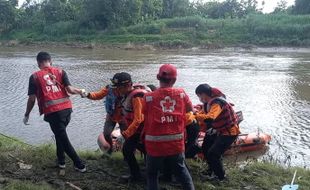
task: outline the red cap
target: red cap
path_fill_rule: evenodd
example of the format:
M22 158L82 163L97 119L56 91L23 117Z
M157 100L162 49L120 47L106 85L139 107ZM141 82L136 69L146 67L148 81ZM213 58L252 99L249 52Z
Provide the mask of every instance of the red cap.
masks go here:
M157 76L158 76L158 78L172 79L176 79L177 75L177 70L175 66L171 64L165 64L161 66L159 70L159 72Z

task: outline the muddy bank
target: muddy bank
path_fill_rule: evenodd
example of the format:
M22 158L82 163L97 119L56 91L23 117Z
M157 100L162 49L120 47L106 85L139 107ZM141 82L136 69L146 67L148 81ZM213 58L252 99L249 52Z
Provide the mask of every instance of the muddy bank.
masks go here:
M145 43L134 43L130 42L126 43L106 43L90 42L92 43L86 42L23 42L16 40L9 40L7 41L0 41L0 46L5 47L43 47L41 48L48 47L72 48L91 49L110 49L133 50L164 50L169 49L173 50L184 49L193 49L191 48L201 49L214 50L228 48L239 48L243 49L248 50L254 49L259 47L264 48L263 46L259 46L255 45L247 44L227 45L215 43L209 43L198 45L191 44L186 42L174 42L166 41L168 42Z

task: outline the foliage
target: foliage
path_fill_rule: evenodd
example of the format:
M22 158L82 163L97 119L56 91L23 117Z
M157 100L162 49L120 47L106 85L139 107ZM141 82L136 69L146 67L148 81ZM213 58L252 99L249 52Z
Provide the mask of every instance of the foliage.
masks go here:
M15 39L26 43L34 41L48 41L67 42L71 41L109 43L125 43L129 42L146 43L152 43L169 47L211 44L239 44L237 43L264 45L287 45L302 46L309 45L309 16L298 16L298 14L306 14L310 11L308 0L296 0L296 4L292 7L287 7L286 0L281 0L272 14L263 14L259 8L257 0L200 1L178 0L45 0L41 1L27 0L20 8L16 7L16 0L0 0L0 29L1 39Z
M9 184L2 190L52 190L55 188L52 188L49 184L45 183L40 184L36 184L29 182L14 180L13 180L9 182Z
M295 14L310 14L310 5L309 0L295 0L295 6L294 4L292 12Z
M13 5L10 1L4 0L0 0L0 34L3 31L8 31L12 28L13 24L15 21L15 12L14 3Z
M277 3L277 7L274 9L273 13L283 13L287 12L287 1L285 0L281 0Z

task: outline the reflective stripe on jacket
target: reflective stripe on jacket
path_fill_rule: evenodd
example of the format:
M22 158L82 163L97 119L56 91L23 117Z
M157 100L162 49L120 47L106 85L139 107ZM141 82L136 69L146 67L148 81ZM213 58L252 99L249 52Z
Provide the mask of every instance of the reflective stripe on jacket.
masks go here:
M72 104L67 93L63 84L63 74L62 70L54 67L47 67L43 69L34 73L33 77L37 86L37 89L36 96L38 100L38 103L40 114L47 114L66 109L71 108L72 108Z
M183 89L171 88L160 88L150 93L145 94L145 108L144 112L145 118L144 130L143 132L146 150L149 155L154 156L166 156L178 154L184 152L185 148L184 141L185 123L186 105L189 100Z

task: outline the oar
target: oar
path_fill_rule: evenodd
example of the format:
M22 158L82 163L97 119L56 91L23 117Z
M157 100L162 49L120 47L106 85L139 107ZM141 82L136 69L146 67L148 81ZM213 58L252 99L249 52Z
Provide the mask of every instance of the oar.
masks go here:
M293 182L294 183L297 171L298 170L295 170L294 175L292 181L290 185L284 185L282 188L282 190L298 190L298 186L296 183L294 186Z

